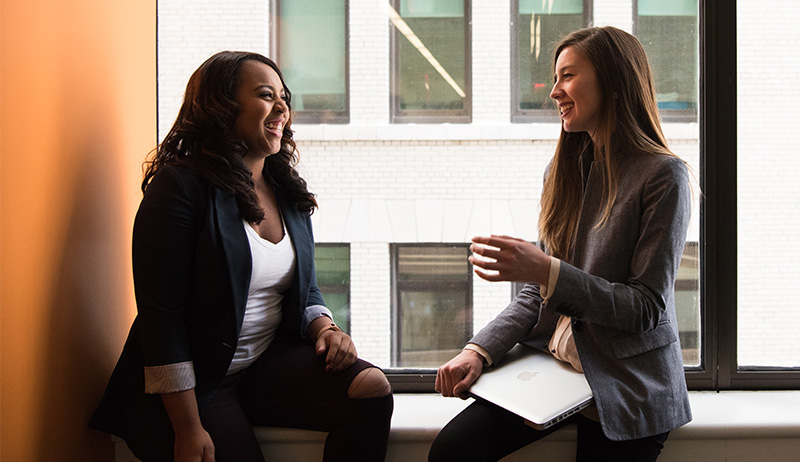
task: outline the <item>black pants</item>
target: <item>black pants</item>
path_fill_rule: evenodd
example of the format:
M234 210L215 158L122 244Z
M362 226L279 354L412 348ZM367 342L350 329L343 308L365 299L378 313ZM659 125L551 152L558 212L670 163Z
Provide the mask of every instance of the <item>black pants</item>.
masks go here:
M627 441L612 441L605 437L599 423L577 414L545 430L539 431L525 424L522 418L492 404L482 401L476 401L459 414L445 426L436 438L429 453L429 462L458 461L496 461L527 445L540 439L567 425L577 424L577 462L595 461L634 462L655 461L660 453L667 438L669 432L651 437Z
M328 432L324 453L324 461L384 461L386 452L393 406L392 395L377 398L355 399L347 397L347 391L354 377L363 370L374 366L360 359L349 368L339 373L326 372L324 357L315 356L314 345L296 340L278 337L258 360L246 370L227 377L221 388L201 415L202 423L214 442L217 462L264 462L263 456L251 426L276 426L314 430Z

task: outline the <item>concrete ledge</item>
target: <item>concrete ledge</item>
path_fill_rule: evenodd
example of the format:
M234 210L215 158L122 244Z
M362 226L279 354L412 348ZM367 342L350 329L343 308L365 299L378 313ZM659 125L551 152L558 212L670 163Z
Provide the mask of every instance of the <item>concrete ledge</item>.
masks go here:
M690 392L694 418L692 422L672 432L659 462L747 462L767 460L773 462L796 461L800 450L800 391L743 391L739 392ZM387 462L426 461L430 445L442 426L471 402L429 394L396 394ZM325 433L291 429L258 427L255 431L261 441L266 460L321 461ZM504 459L504 462L516 462L525 460L574 461L576 432L574 427L567 427L534 444L526 447ZM135 462L124 443L117 439L117 462Z
M291 127L296 131L296 138L305 142L316 141L332 142L355 141L406 141L410 139L422 141L485 141L489 140L510 141L544 141L553 142L559 138L561 123L557 120L547 123L489 123L481 122L465 124L428 124L424 123L414 124L367 123L351 124L295 124ZM700 126L696 123L663 123L662 127L666 137L671 140L698 140Z

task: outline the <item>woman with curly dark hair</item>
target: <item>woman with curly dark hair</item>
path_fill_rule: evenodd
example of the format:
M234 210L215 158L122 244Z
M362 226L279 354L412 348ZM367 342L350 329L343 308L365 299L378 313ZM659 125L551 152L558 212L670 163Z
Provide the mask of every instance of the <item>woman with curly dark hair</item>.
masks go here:
M380 461L385 457L393 401L389 382L378 368L358 358L352 339L335 325L317 286L314 265L314 245L310 217L317 203L295 168L298 156L291 129L291 95L275 62L256 53L218 52L191 75L177 120L147 165L142 186L144 196L135 220L133 238L133 273L138 313L104 396L89 425L122 437L137 457L145 461L264 461L252 425L280 426L327 431L324 461Z

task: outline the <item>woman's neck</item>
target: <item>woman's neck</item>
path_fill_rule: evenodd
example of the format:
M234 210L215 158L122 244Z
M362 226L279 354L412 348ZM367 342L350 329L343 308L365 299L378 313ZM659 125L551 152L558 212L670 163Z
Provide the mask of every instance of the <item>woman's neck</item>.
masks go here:
M248 156L246 156L242 159L250 171L252 176L253 181L258 185L264 183L263 171L265 162L265 158L255 158Z

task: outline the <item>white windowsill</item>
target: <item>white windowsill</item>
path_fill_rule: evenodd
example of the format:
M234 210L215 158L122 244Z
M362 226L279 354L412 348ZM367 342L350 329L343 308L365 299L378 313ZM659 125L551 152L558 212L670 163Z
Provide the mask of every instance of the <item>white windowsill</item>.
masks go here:
M545 140L556 141L560 133L560 123L492 123L478 122L467 124L397 124L383 123L365 124L361 123L351 124L294 124L295 139L305 141L329 141L333 142L346 141L459 141L491 140L518 141ZM699 135L699 125L695 123L663 123L662 128L666 137L671 140L697 140Z
M689 392L694 418L692 422L672 432L659 462L747 462L765 460L773 462L795 461L800 448L800 391L732 391L728 392ZM431 443L443 426L455 415L471 402L432 394L396 394L387 462L425 461ZM304 430L259 427L255 429L267 460L320 461L326 433ZM503 462L515 462L534 459L555 462L574 460L574 453L576 433L574 426L568 426L504 459ZM115 437L117 462L135 462L124 442Z
M800 391L731 391L727 392L698 391L689 393L693 414L692 422L671 432L669 439L719 439L748 438L800 438ZM391 441L432 440L443 426L472 401L455 398L444 398L435 394L409 394L399 393L394 396L395 405L392 421ZM282 440L298 438L296 441L321 440L323 433L288 429L258 428L259 436L268 440ZM567 428L552 435L552 440L574 440L574 432Z

